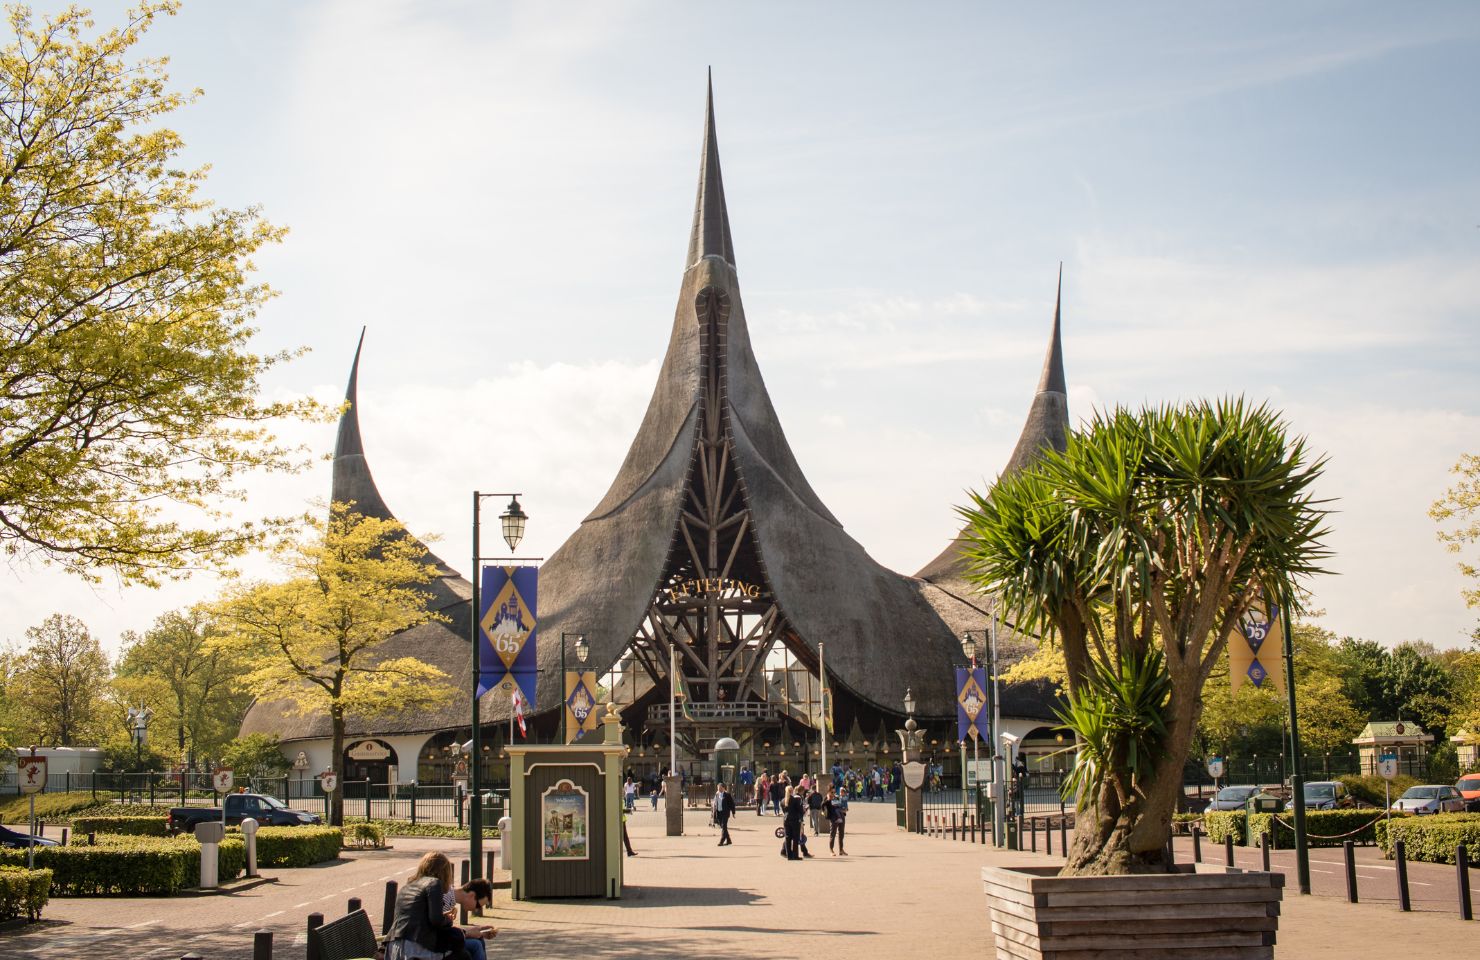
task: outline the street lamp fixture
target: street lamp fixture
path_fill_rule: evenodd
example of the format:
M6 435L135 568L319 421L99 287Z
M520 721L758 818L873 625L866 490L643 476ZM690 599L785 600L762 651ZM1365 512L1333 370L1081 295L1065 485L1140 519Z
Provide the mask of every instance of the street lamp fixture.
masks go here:
M981 653L981 645L974 635L977 631L967 631L962 636L961 645L963 653L967 659L970 666L974 668L979 660Z
M911 690L908 686L903 702L906 715L913 716L916 706L916 702L912 694Z
M578 635L574 646L577 659L578 662L584 664L588 659L590 647L585 635Z
M517 549L518 543L522 540L528 518L515 496L511 496L508 506L500 516L503 536L511 552Z

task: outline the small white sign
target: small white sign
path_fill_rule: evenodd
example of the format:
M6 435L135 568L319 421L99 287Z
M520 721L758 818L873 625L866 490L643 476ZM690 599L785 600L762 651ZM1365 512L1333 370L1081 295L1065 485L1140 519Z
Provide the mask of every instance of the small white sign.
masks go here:
M45 757L30 756L17 758L17 769L19 786L21 794L34 794L44 790L47 780L47 761Z
M337 774L331 771L324 771L319 777L321 789L326 793L333 793L337 787L338 781Z
M977 760L966 762L967 782L968 787L973 787L981 783L991 782L991 760Z
M347 749L346 754L350 759L361 761L381 761L386 760L392 755L388 746L376 740L364 740L356 743Z
M212 775L212 779L213 789L218 793L224 794L231 791L234 781L233 769L228 768L219 768Z
M925 772L925 764L917 761L911 761L903 765L903 777L906 786L911 789L919 789L924 782Z
M1211 778L1217 780L1222 778L1225 770L1225 762L1223 757L1210 757L1207 761L1207 769Z
M1398 773L1398 759L1396 755L1392 754L1384 754L1379 756L1378 765L1378 771L1381 776L1389 780L1393 779Z

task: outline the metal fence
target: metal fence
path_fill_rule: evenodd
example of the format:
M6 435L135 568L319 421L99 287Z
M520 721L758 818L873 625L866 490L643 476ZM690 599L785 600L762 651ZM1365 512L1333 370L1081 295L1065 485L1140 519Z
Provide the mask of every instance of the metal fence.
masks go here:
M1286 753L1224 757L1225 771L1219 786L1274 784L1285 783L1290 776ZM1378 776L1376 755L1370 753L1364 758L1357 750L1309 752L1303 753L1302 773L1306 780L1330 780L1345 775ZM1427 758L1404 755L1398 759L1399 774L1423 781L1429 780ZM1211 786L1213 782L1202 760L1190 758L1184 771L1184 785L1189 786Z

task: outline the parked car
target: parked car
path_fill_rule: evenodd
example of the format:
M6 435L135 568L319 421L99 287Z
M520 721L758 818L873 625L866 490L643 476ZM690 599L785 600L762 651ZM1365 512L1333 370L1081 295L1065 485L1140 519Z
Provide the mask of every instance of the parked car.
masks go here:
M225 823L234 825L249 817L264 826L290 826L322 823L322 818L318 815L291 809L273 797L248 793L233 793L226 796L224 801ZM223 820L223 807L171 807L168 817L169 830L191 832L197 823Z
M1260 787L1253 785L1223 787L1217 794L1207 809L1212 810L1243 810L1250 796L1260 791Z
M1455 784L1455 788L1466 801L1466 809L1470 812L1480 812L1480 773L1465 775Z
M58 846L57 841L16 831L0 825L0 847L23 849L33 845L38 846Z
M1307 810L1329 810L1355 806L1355 801L1347 789L1346 785L1339 781L1314 781L1305 783L1303 787L1304 804Z
M1454 787L1446 785L1420 785L1409 788L1391 807L1392 810L1420 814L1428 814L1448 812L1461 812L1465 810L1466 801Z

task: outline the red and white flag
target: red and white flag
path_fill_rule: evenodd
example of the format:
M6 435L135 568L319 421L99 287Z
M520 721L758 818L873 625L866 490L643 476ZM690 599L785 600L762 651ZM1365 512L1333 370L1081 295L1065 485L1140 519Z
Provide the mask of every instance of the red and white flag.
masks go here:
M517 686L512 693L514 714L518 724L521 737L527 737L527 729L524 712L524 700Z

